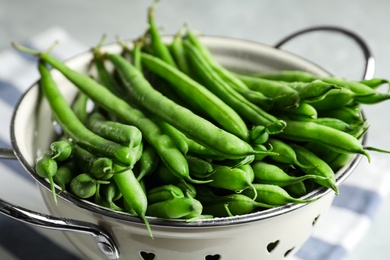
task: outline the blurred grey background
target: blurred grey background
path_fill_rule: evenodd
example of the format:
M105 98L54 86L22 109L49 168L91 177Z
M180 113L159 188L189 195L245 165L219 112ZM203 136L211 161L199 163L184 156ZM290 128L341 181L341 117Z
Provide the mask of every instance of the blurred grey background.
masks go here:
M156 20L163 29L164 34L174 34L184 23L204 34L225 36L245 39L272 45L287 35L298 30L312 26L325 25L339 26L355 32L367 42L376 60L376 72L375 76L390 79L390 14L390 1L386 0L221 0L160 0L156 13ZM94 46L105 32L108 36L110 41L114 41L117 34L126 39L136 38L141 35L146 27L146 10L152 1L138 0L16 0L0 0L0 51L10 48L11 41L23 42L53 26L61 27L86 46ZM338 34L319 32L300 37L282 48L302 56L322 66L335 75L352 79L361 79L364 61L360 50L353 41ZM388 223L390 216L390 203L388 199L381 207L366 237L350 255L348 260L378 259L389 259L390 253L390 227ZM390 124L383 111L389 111L390 103L365 108L371 124L370 146L390 147L390 139L387 135Z

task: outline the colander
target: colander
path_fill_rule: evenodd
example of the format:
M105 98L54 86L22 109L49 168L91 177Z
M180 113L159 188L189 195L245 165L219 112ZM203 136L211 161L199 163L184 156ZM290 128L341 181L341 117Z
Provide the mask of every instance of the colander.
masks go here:
M28 173L35 179L49 211L52 215L44 215L0 200L0 212L6 215L33 225L63 231L76 248L88 259L173 260L275 260L286 259L297 251L310 236L316 226L325 216L335 196L333 191L325 188L319 188L306 195L307 199L320 198L308 204L289 204L284 206L240 216L208 219L189 222L182 220L164 220L148 217L154 236L153 240L140 219L124 213L116 212L77 198L66 192L62 192L58 197L58 206L53 201L48 182L34 173L34 162L37 154L47 149L54 136L51 114L48 104L42 97L37 84L34 84L24 93L14 111L10 127L13 150L1 149L0 153L2 158L19 160ZM344 29L333 27L318 27L300 31L285 38L274 47L254 42L224 37L202 36L202 40L209 48L219 62L230 69L241 72L275 71L285 69L302 70L321 76L329 76L327 71L307 60L280 49L285 42L303 33L318 30L326 30L340 32L353 38L361 46L366 58L364 78L370 78L373 73L374 61L365 43L356 35ZM56 71L52 71L53 75L65 97L71 101L78 90ZM68 60L66 64L79 71L85 71L92 56L88 51ZM352 156L349 163L336 173L337 185L341 184L353 171L358 164L361 156ZM111 52L120 52L120 47L116 44L109 44L103 48Z

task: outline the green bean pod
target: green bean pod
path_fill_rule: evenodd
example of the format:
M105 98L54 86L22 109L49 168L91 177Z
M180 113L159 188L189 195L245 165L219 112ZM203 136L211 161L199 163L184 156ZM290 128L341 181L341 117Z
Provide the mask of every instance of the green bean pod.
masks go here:
M335 174L333 170L327 163L312 152L302 146L294 145L293 148L296 153L299 160L306 164L312 166L310 167L300 169L304 172L309 175L316 175L327 178L325 179L312 179L317 183L325 187L330 188L337 194L340 193L336 184Z
M89 115L88 116L87 108L88 100L88 96L81 92L78 92L71 105L71 108L79 120L83 123L85 123L86 122Z
M146 143L145 142L143 151L141 156L138 162L139 162L139 173L137 177L138 182L139 181L149 174L153 173L155 169L156 169L159 162L159 158L157 153L155 149L150 145Z
M173 66L177 66L168 48L164 43L160 35L160 33L155 20L155 5L157 2L156 0L148 9L148 15L149 33L150 39L151 37L150 43L152 50L154 54L155 55Z
M187 197L176 197L171 199L155 203L148 206L146 214L150 216L156 217L164 219L189 219L199 217L202 213L203 209L203 205L197 200L193 198Z
M276 118L259 107L249 101L235 90L215 72L211 66L201 54L190 42L186 41L184 45L190 61L193 68L202 80L203 85L219 97L227 104L231 107L243 118L255 125L262 125L266 127L270 133L278 133L284 129L285 122Z
M59 140L52 142L50 145L51 155L53 159L60 162L64 161L70 158L71 155L73 150L73 146L72 146L71 142L70 142L66 140Z
M203 159L195 156L187 155L186 158L189 166L190 174L196 177L197 178L205 178L211 175L213 171L213 166L210 162Z
M97 180L87 173L81 173L73 178L70 183L69 186L69 190L75 195L80 198L85 199L93 197L96 193L98 189L98 184L107 184L110 182L101 180Z
M172 184L165 184L167 185L162 185L151 189L147 191L147 197L149 206L151 204L175 198L181 198L185 197L185 196L181 188Z
M241 81L243 81L248 88L254 91L257 91L272 99L273 101L273 107L277 107L282 110L286 110L294 108L298 106L301 100L298 92L294 89L290 87L286 84L281 82L274 81L243 75L236 74Z
M343 121L349 124L358 124L363 122L364 120L361 111L360 106L349 106L347 107L343 107L339 108L320 111L319 116L322 117L329 117L338 119Z
M190 72L188 61L186 56L184 52L182 30L179 30L177 34L175 34L175 35L172 42L170 46L170 50L178 68L181 71L187 75L191 76L191 70Z
M124 164L128 164L130 163L128 159L129 152L128 148L113 142L107 140L94 133L85 127L83 123L76 116L59 90L49 70L44 62L40 60L38 64L39 72L41 76L40 82L40 86L54 114L57 121L66 134L76 143L88 150L113 158ZM43 59L44 55L42 54L41 58Z
M318 79L318 77L308 72L297 70L280 70L276 71L261 73L257 73L252 76L254 76L259 77L265 79L278 81L289 82L311 82L317 79Z
M269 158L276 162L284 163L287 164L291 165L295 165L302 168L306 167L308 167L300 162L299 162L293 149L290 145L279 139L275 138L270 138L268 141L269 145L274 149L272 151L276 153L276 155L269 155Z
M224 189L236 192L241 192L244 190L252 187L252 181L250 177L245 171L239 168L233 168L226 166L214 166L214 170L210 176L205 179L212 181L207 184L211 187Z
M353 136L349 134L333 128L312 122L294 121L290 120L286 120L287 124L286 128L284 129L283 133L279 134L281 137L293 141L302 141L307 142L309 141L325 145L335 151L342 153L355 153L364 155L370 160L370 156L364 149L363 145L358 139Z
M132 94L144 107L176 128L192 139L209 148L230 157L236 158L255 153L250 145L236 136L220 129L208 121L196 115L189 110L178 105L164 96L153 88L150 84L138 70L134 69L132 65L120 56L115 54L107 53L108 58L118 70L127 88Z
M182 72L166 63L148 54L144 53L142 55L142 61L145 67L167 80L171 83L171 87L188 102L193 103L193 105L208 115L221 125L225 130L236 135L244 140L248 140L249 133L246 125L239 115L229 106L213 93L203 86Z
M365 85L373 89L376 89L384 84L389 84L389 80L378 78L371 78L373 79L369 79L361 80L360 83Z
M145 216L146 212L148 206L147 197L142 187L139 182L136 178L132 170L116 164L114 168L116 172L121 172L114 175L113 178L121 193L123 197L124 201L131 209L135 211L139 218L145 223L146 227L149 232L150 236L153 237L148 221Z
M66 188L66 187L70 182L76 175L75 168L73 164L73 163L70 162L59 166L58 167L56 174L53 176L53 180L56 184L60 186L62 193Z
M325 82L319 79L317 79L310 82L294 82L286 83L286 86L287 85L295 90L299 93L300 98L302 101L310 103L311 102L315 102L321 100L325 98L329 92L335 89L342 89L339 86Z
M261 161L257 161L251 165L253 169L254 173L254 182L256 183L271 184L283 187L295 184L303 181L309 179L324 179L326 178L317 175L313 175L293 176L288 174L281 168L276 165L269 163Z
M269 184L265 184L253 183L254 190L250 189L243 191L243 194L249 197L253 196L255 190L257 194L255 201L266 204L270 205L279 206L285 205L289 203L309 203L317 199L301 199L295 198L291 196L281 187L276 185Z
M275 109L276 116L277 115L282 118L286 117L290 119L297 119L297 120L309 118L316 118L318 117L318 113L316 109L311 105L307 103L303 102L301 102L298 107L292 109L280 111L281 110Z
M271 208L275 206L271 205L254 201L253 199L245 195L241 194L231 194L224 196L216 196L212 197L208 202L204 203L203 210L204 214L210 214L216 217L226 217L240 215L248 214L260 209Z
M128 147L133 148L139 146L142 140L142 133L137 127L113 121L111 121L104 117L101 113L97 112L92 112L88 119L88 127L94 132L98 134L103 137L121 144L126 144Z
M56 192L55 190L54 181L53 179L58 170L58 165L56 161L52 158L50 154L44 153L37 158L35 164L35 170L38 176L39 176L43 178L47 178L49 180L50 186L52 193L54 202L57 204Z
M52 56L46 53L35 53L38 55L52 66L58 70L76 86L85 93L96 103L119 118L126 123L138 127L141 131L147 140L156 150L165 164L178 176L185 178L189 178L188 165L182 153L177 148L170 137L162 133L158 126L148 118L139 110L132 108L128 103L114 95L102 85L89 77L68 67L64 63ZM127 160L128 152L126 148L126 154L121 150L116 154L114 149L114 154L118 157L117 159L125 164L129 164ZM107 153L106 143L97 147L103 149L102 153ZM17 45L18 48L31 53L32 51ZM87 135L86 139L81 138L80 140L89 140L92 135ZM73 127L74 125L73 120L68 119Z

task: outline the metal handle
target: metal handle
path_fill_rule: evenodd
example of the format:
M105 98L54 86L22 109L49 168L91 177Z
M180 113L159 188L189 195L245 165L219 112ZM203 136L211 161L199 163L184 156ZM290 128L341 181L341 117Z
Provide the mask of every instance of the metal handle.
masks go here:
M356 42L361 49L363 53L365 61L364 73L362 79L371 79L374 77L375 67L375 60L366 42L359 36L355 33L349 30L340 27L334 26L316 26L314 27L306 28L293 33L287 36L274 45L275 48L279 48L286 43L298 36L312 32L319 31L331 31L343 34L352 39Z
M112 238L99 226L88 222L64 218L60 218L32 211L12 204L0 199L0 213L4 214L22 222L49 229L61 231L69 231L91 235L94 239L97 245L97 247L108 259L112 260L119 259L119 250ZM2 148L0 148L0 159L16 159L13 150Z

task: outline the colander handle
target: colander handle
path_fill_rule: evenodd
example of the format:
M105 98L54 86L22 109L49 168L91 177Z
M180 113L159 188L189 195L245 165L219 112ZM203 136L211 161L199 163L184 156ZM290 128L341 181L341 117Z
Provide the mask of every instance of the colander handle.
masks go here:
M361 49L364 55L365 63L364 71L362 79L372 79L374 75L375 69L375 60L367 44L360 36L353 32L344 28L339 27L335 26L314 26L316 27L311 27L300 30L293 33L285 37L278 42L274 46L275 48L279 48L286 43L290 41L298 36L312 32L319 31L329 31L333 32L340 33L354 40Z
M29 210L12 204L0 199L0 213L6 215L22 222L44 228L61 231L69 231L91 235L94 239L98 248L108 259L112 260L119 259L119 252L118 248L113 240L102 228L95 224L83 221L56 217ZM13 150L4 148L0 148L0 159L16 159Z

